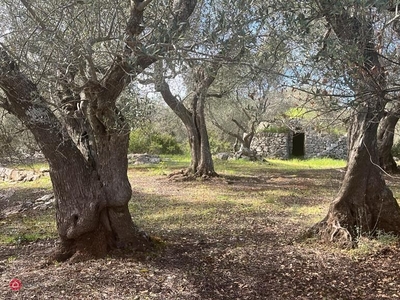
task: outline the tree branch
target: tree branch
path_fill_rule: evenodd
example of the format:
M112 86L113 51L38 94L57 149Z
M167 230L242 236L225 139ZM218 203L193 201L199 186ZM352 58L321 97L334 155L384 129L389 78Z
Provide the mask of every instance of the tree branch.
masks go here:
M233 122L238 126L236 127L239 127L243 132L247 132L247 129L243 126L236 120L234 118L231 119L232 121Z
M0 50L0 87L4 92L7 98L7 105L2 106L8 111L17 117L31 131L45 156L52 164L62 164L69 163L65 155L68 154L69 159L73 159L81 162L83 167L87 165L85 159L71 138L65 131L62 125L39 92L36 85L23 74L19 70L16 63L8 54L5 50Z
M221 98L227 94L229 93L226 91L225 92L219 93L209 93L208 92L207 97L217 98Z
M142 11L146 8L145 7L149 5L153 0L145 0L140 2L136 1L135 5L136 3L136 9L140 11Z
M147 68L159 59L159 54L157 57L148 53L144 52L145 48L139 40L139 36L143 31L143 10L151 1L138 2L137 0L133 0L135 4L131 10L130 16L125 29L125 48L124 53L117 58L103 79L101 85L105 87L111 98L116 99L123 89L132 79L143 72ZM173 11L174 15L170 27L170 31L176 31L175 37L180 35L178 34L186 29L179 24L187 22L197 3L197 0L175 0L173 4ZM167 35L163 37L163 43L170 43L173 35ZM163 53L165 49L161 46L159 53ZM158 51L152 51L153 54Z
M215 115L214 117L210 108L209 111L209 112L211 119L212 124L222 131L223 132L237 139L242 142L243 141L242 136L237 133L235 133L225 128L216 120Z
M31 7L30 3L26 0L21 0L21 1L24 6L28 11L31 15L33 19L37 22L42 29L45 30L47 29L47 27L44 21L36 14L35 10Z
M7 102L7 98L1 97L0 95L0 108L6 109L6 111L8 107Z
M181 101L179 101L177 97L172 94L169 84L167 83L163 74L163 65L161 60L155 65L154 76L155 88L157 92L160 92L165 102L182 121L186 125L191 123L192 113L185 107Z

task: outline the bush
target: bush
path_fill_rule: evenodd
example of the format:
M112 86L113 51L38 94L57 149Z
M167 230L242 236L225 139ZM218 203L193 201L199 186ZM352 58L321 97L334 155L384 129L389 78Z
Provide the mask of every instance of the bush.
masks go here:
M231 143L220 138L218 138L216 134L213 134L212 131L209 135L209 139L210 149L212 154L223 152L229 152L231 151L233 147Z
M148 151L150 143L149 138L149 134L144 129L140 128L133 130L130 133L129 148L129 152L134 153L143 153Z
M140 153L163 154L184 154L181 146L177 141L174 136L166 133L162 133L156 132L150 129L139 128L134 130L130 132L129 152L134 153Z
M149 152L157 154L183 154L183 151L180 145L172 135L164 133L158 133L150 137L151 141L149 149Z
M286 133L290 132L290 129L286 126L279 126L271 125L269 126L264 128L259 131L262 133Z

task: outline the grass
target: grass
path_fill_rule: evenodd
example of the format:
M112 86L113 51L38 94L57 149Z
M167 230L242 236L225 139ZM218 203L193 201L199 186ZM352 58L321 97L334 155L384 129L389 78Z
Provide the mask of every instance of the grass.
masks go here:
M139 225L149 232L156 234L164 234L173 230L202 231L204 226L208 226L209 234L216 234L226 230L222 227L210 226L210 224L227 224L234 218L241 216L243 220L252 219L252 222L264 223L272 220L267 216L278 211L282 214L282 218L277 218L274 222L293 222L302 226L309 226L321 219L326 212L326 200L332 199L337 190L328 174L303 183L303 174L298 176L299 171L323 171L327 169L341 168L345 166L345 162L331 159L291 160L268 160L268 162L254 162L239 160L215 160L215 168L222 178L238 177L241 181L238 186L204 182L196 182L182 183L180 188L176 191L164 191L156 181L153 186L143 185L141 181L144 175L157 176L165 175L174 170L188 166L189 162L189 156L174 162L174 157L167 157L162 165L132 166L129 174L134 188L138 193L131 204L131 210ZM237 223L234 230L239 230L248 223ZM325 201L321 201L315 195L323 197Z
M332 159L284 160L269 160L265 162L254 162L238 160L215 160L215 169L222 177L209 181L181 182L169 182L165 175L188 166L190 162L190 156L170 156L162 156L162 163L155 165L131 165L128 172L134 192L133 199L129 205L134 220L142 229L155 236L161 236L168 240L177 232L191 236L196 234L206 238L212 236L237 236L244 235L257 237L257 230L281 224L287 231L295 230L300 231L316 223L325 216L329 203L337 193L343 173L335 170L346 166L345 161ZM54 213L54 209L42 212L26 213L0 220L0 244L16 244L35 241L40 239L55 238L57 234ZM0 188L16 188L16 201L33 197L34 191L51 189L51 182L48 176L44 176L34 182L0 183ZM360 251L378 249L373 245L363 243ZM383 240L378 238L377 243L382 244Z
M15 164L8 167L11 168L21 170L27 170L39 172L42 169L48 169L49 167L48 163L44 162L36 162L34 163L25 164L19 163L21 164Z
M51 181L49 176L43 176L38 179L34 181L8 182L0 181L0 189L12 187L13 188L39 189L44 189L51 190L52 186ZM31 164L16 164L8 167L8 168L20 170L33 171L37 173L41 173L40 169L41 170L50 168L47 163L35 163Z
M57 236L55 217L54 210L44 212L31 215L15 215L4 220L0 221L0 244L18 244L36 241L41 239L56 238Z
M373 253L378 253L383 251L391 247L395 247L399 242L399 238L393 235L388 233L379 232L374 238L367 236L359 236L357 240L357 247L349 251L349 255L354 258L357 259L365 257Z
M6 281L0 289L0 294L9 299L16 295L8 286L10 278L18 277L23 283L23 289L17 293L24 299L34 295L41 299L75 298L84 299L110 298L127 299L323 299L369 299L376 298L395 299L398 295L398 246L393 246L399 240L389 235L379 235L374 241L360 236L358 249L342 250L308 239L304 241L297 239L303 231L325 216L330 202L336 195L343 173L338 171L336 161L311 161L303 160L258 162L216 161L216 170L221 176L214 179L178 182L169 180L166 174L188 165L188 158L169 158L162 165L130 166L129 175L134 192L129 206L134 221L156 240L156 250L134 258L128 253L74 264L66 263L44 266L43 262L55 243L51 239L57 236L53 209L45 211L30 210L0 220L0 268ZM29 189L25 183L7 184L6 189L17 189L7 202L2 197L8 190L0 192L0 208L37 197L40 192L47 193L48 178ZM50 239L36 243L37 239ZM398 186L393 179L391 185ZM339 161L340 168L345 164Z
M249 175L262 173L268 170L272 169L276 170L293 171L305 169L316 169L320 170L324 169L341 168L346 167L346 162L343 160L339 160L328 158L314 158L310 159L292 159L288 160L268 159L267 162L257 161L253 162L244 160L223 160L215 159L214 162L215 168L218 173L229 175ZM163 175L168 174L173 171L183 169L188 167L190 163L190 155L161 155L162 161L160 164L145 164L132 166L132 169L137 170L146 171L147 175Z
M49 176L43 176L38 179L33 181L28 181L22 182L24 181L18 182L4 182L0 181L0 189L6 188L27 189L41 189L52 190L52 184Z
M165 175L177 170L180 170L188 167L190 163L190 155L161 155L162 160L160 164L145 164L133 165L131 169L143 171L143 175L149 176L160 175Z
M340 160L328 158L312 158L310 159L301 159L279 160L274 159L268 160L271 164L271 167L281 170L290 170L313 169L321 170L322 169L343 168L347 165L345 160Z

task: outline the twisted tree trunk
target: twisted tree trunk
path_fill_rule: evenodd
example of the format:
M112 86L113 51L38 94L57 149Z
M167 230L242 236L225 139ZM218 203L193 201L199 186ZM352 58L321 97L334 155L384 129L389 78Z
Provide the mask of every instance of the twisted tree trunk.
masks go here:
M379 122L383 116L386 101L384 96L386 80L384 71L379 62L379 56L374 46L372 24L366 15L360 15L356 18L350 15L345 8L332 9L332 3L328 0L319 1L322 12L344 47L349 46L351 50L357 49L357 53L362 59L362 64L354 57L357 68L352 74L354 85L355 98L353 114L348 132L349 136L349 157L347 171L338 195L331 205L327 215L324 219L313 227L311 231L327 241L336 242L346 245L353 245L361 234L373 235L380 231L400 234L400 207L383 179L379 165L377 142L377 131Z
M128 246L135 249L146 247L149 243L149 239L139 231L132 221L128 208L128 202L131 196L131 188L127 176L127 151L129 131L122 127L114 130L105 127L103 123L97 120L98 124L92 127L93 135L96 139L96 157L85 157L51 110L33 83L18 71L6 70L5 65L9 59L6 53L2 51L3 63L3 73L0 77L0 84L7 97L3 107L20 119L33 134L50 166L50 174L56 201L56 213L57 227L61 242L61 246L55 258L62 260L75 256L99 257L105 255L110 248ZM96 98L89 101L95 102Z
M382 109L377 106L378 100L360 108L354 113L349 131L350 141L349 157L347 170L338 195L330 206L327 216L311 229L325 240L341 244L345 246L352 246L356 241L357 237L363 234L373 235L381 231L391 233L400 234L400 209L390 190L386 185L381 173L378 163L378 154L376 142L376 135L378 124L377 120L380 116L376 113Z
M393 146L395 128L398 122L399 118L398 114L395 111L391 110L380 121L377 134L378 142L379 164L383 170L389 173L399 173L400 171L394 159L391 151Z
M79 93L73 89L74 85L60 78L62 111L55 114L37 86L25 74L19 70L18 65L4 49L0 53L0 88L4 91L6 98L0 97L0 106L19 118L33 134L50 167L50 175L56 200L56 212L57 228L61 242L55 258L59 260L88 258L104 256L111 248L128 248L132 250L143 249L151 245L150 239L136 227L131 218L128 207L132 193L127 174L128 163L127 156L129 137L129 128L116 106L116 101L121 93L126 88L130 81L156 61L155 57L143 52L138 36L142 31L143 9L148 2L134 0L125 31L125 46L102 79L97 81L94 75L80 88ZM174 0L171 30L178 32L183 29L196 4L196 0ZM167 50L162 42L160 53ZM68 74L74 81L73 74ZM165 37L164 42L170 41Z
M205 118L205 110L204 106L208 89L214 81L220 65L214 64L213 69L206 73L203 69L199 70L196 82L196 84L191 101L191 110L185 107L172 93L168 85L162 75L158 73L158 77L156 87L161 94L165 102L181 120L186 127L191 153L191 162L186 173L196 176L208 176L212 177L217 175L214 169L214 165L210 148Z

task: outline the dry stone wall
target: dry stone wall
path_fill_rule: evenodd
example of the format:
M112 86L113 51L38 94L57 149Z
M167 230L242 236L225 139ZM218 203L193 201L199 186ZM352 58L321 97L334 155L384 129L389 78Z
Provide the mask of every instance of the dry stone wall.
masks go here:
M346 136L338 137L334 135L326 133L321 133L313 131L304 132L304 158L321 157L328 157L340 159L346 159L347 155L347 140ZM294 132L292 131L285 133L258 133L253 139L250 149L256 151L258 157L287 159L291 157L293 152L293 140Z
M277 158L284 159L288 159L290 151L289 146L290 146L289 135L288 133L258 133L253 139L251 145L251 150L255 151L257 157Z
M338 137L334 135L325 133L311 133L307 134L306 132L305 137L305 158L320 157L328 157L338 159L347 159L347 136Z
M38 172L26 170L21 170L10 168L0 166L0 181L33 181L39 178L43 175L44 172L36 173Z

